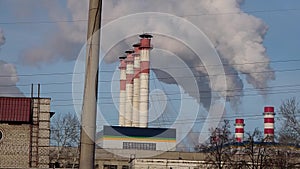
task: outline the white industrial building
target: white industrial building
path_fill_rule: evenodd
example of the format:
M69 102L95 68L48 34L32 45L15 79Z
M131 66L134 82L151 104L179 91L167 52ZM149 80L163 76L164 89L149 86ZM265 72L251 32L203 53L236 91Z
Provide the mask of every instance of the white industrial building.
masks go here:
M152 35L146 34L141 34L139 43L133 44L133 49L125 52L126 56L120 57L120 89L119 112L119 126L104 126L101 136L97 143L101 147L107 149L120 149L166 151L176 151L176 129L160 128L148 128L149 106L149 83L150 61L150 51L152 48L151 41Z

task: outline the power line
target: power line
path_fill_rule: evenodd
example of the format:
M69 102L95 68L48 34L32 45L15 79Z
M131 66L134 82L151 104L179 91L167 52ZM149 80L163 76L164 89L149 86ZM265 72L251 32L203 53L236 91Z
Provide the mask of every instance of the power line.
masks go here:
M166 79L185 78L183 79L190 78L210 77L217 76L234 76L245 75L256 74L265 73L282 72L289 72L300 71L300 68L293 68L295 69L290 69L272 70L261 71L253 72L243 72L219 74L201 75L183 76L173 76L165 77L151 78L148 80L157 80L155 79L161 80ZM66 75L63 73L50 73L48 74L43 74L44 75L50 76L51 75ZM98 82L102 83L116 81L120 81L118 80L99 80ZM37 74L37 75L32 74L30 75L26 75L27 76L37 76L41 75L41 74ZM0 78L4 78L11 77L13 76L0 76ZM3 85L3 87L8 86L10 86L10 85ZM20 76L24 76L24 75L20 75ZM15 86L16 85L12 85L11 86ZM111 72L113 72L112 70ZM67 74L69 74L68 72ZM69 83L68 81L67 83ZM1 88L1 84L0 86Z
M184 92L194 93L192 92L206 93L210 93L229 92L239 92L243 91L248 92L254 92L267 91L271 92L272 91L277 91L294 90L298 90L300 89L294 87L300 87L300 84L284 84L282 85L277 85L269 86L258 88L238 88L222 90L213 91L209 90L188 90ZM66 95L64 94L69 94L73 93L74 94L79 94L83 92L81 91L67 91L63 90L65 91L57 91L43 92L44 95L53 94L61 94ZM177 90L163 90L167 93L164 93L168 96L172 96L176 95L185 94ZM98 94L108 94L119 93L119 91L98 91ZM112 98L108 96L106 97L100 96L99 98ZM17 93L13 93L10 92L5 94L19 94ZM113 98L117 98L120 96L117 96ZM26 94L30 94L29 92L27 93L23 93ZM10 88L12 86L10 85L9 85ZM9 86L4 86L4 87L8 87Z
M266 73L281 72L279 73L285 72L289 72L300 71L300 68L296 68L292 69L288 69L272 70L259 71L247 72L245 72L230 73L220 74L199 75L185 76L175 76L163 77L151 78L148 80L154 80L158 79L159 80L169 79L184 78L182 79L193 78L209 77L224 76L237 76L242 75L259 74ZM97 82L104 83L108 82L110 83L113 81L120 81L118 80L100 80ZM56 74L57 73L52 73L52 75L54 75L58 76L59 75L64 75L64 73ZM0 78L4 78L11 77L13 76L0 76ZM49 76L51 75L50 73L46 75ZM33 74L29 76L35 76ZM14 86L16 85L11 85ZM112 70L111 72L113 72ZM47 74L43 74L45 75Z
M239 92L243 91L248 92L270 91L274 91L291 90L300 90L297 88L292 88L295 87L300 87L300 84L285 84L283 85L279 85L269 86L258 88L238 88L222 90L213 91L211 90L186 90L183 92L190 92L188 93L199 92L200 94L203 93L210 93L229 92ZM73 93L74 94L79 94L83 92L81 91L67 91L63 90L65 91L57 91L43 92L44 95L51 94L69 94ZM173 95L186 94L177 90L164 90L166 95ZM98 91L98 94L108 94L119 93L119 91ZM10 92L6 94L19 94L17 93L13 93ZM26 94L30 94L29 92L27 93L23 93ZM10 88L13 85L9 85ZM120 96L116 96L117 99ZM100 95L100 98L103 98L103 96L101 97ZM3 87L7 87L9 86L5 86Z
M300 92L300 88L299 90L290 91L286 91L276 92L268 93L268 95L284 94L291 93L298 93ZM196 99L192 97L188 98L172 98L168 97L167 101L175 101L190 100L194 100ZM227 98L235 97L239 97L256 96L260 96L260 94L240 94L242 95L237 95L227 96ZM98 103L98 104L105 105L114 105L119 103L119 101L111 102L104 102L100 99ZM53 106L63 107L67 106L82 105L79 103L75 103L77 104L54 104ZM218 98L220 97L212 96L210 97L200 97L200 99L204 99L206 98L210 99L214 98ZM156 99L158 100L154 100L158 102L161 101L166 101L164 100ZM69 101L73 101L71 98ZM77 100L81 100L79 99L74 99ZM56 102L59 102L57 99ZM66 99L63 101L67 101Z
M188 66L178 66L170 67L172 66L165 67L161 67L159 68L168 69L182 69L197 68L204 67L202 68L211 67L220 67L238 65L247 65L252 64L275 63L294 62L300 62L300 59L290 59L288 60L276 60L272 61L256 62L237 63L231 63L233 64L226 63L222 64L208 65ZM40 76L52 76L71 75L80 75L85 73L83 72L54 72L52 73L45 73L27 74L20 74L16 75L19 77L23 77ZM100 73L108 73L115 72L115 70L100 70ZM3 77L11 77L13 76L1 75L0 74L0 78ZM154 69L149 68L152 70Z
M177 119L177 117L175 117L171 119L169 118L168 120L158 121L157 122L153 121L152 120L151 125L167 125L174 124L175 122L178 124L184 124L193 122L197 122L197 123L206 121L207 120L212 121L210 122L219 121L220 117L203 117L191 118ZM256 114L247 114L243 113L222 117L222 119L227 119L225 120L233 121L237 118L243 117L243 119L248 120L262 120L263 122L263 116L264 118L263 112L259 112ZM116 118L110 118L106 120L115 121L118 119ZM300 115L296 115L296 117L300 117ZM276 111L275 113L277 113Z
M226 15L238 15L246 13L266 13L285 12L292 12L292 11L296 12L300 11L300 9L296 8L290 8L286 9L275 9L255 10L242 11L234 12L228 12L208 13L198 13L192 14L176 15L179 17L194 17L207 16ZM37 21L32 20L14 21L0 22L0 25L6 25L25 24L47 24L66 23L86 22L89 20L85 19L69 19L67 20L52 20L54 21L46 20L35 20ZM121 17L123 17L123 15L121 16L115 16L108 18L102 18L103 21L112 21Z
M22 24L46 24L61 23L66 23L81 22L87 22L87 19L74 19L72 20L52 20L54 21L45 20L29 21L22 21L6 22L0 22L0 25L7 25Z

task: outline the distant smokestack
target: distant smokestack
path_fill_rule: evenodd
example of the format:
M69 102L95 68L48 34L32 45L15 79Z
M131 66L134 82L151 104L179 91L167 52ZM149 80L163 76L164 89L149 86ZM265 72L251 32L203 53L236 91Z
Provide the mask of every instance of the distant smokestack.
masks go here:
M140 93L140 73L141 69L140 64L140 48L139 50L140 44L138 43L133 45L134 49L134 53L132 54L134 58L134 70L133 87L133 101L132 126L134 127L138 127L139 125L139 105L140 97L139 99Z
M274 115L275 115L274 111L274 107L268 106L266 107L264 107L264 136L265 142L274 142Z
M149 96L149 62L150 58L149 57L150 49L152 49L151 42L152 35L147 34L143 34L141 35L140 36L140 62L141 71L140 78L140 107L139 105L140 113L139 121L140 123L140 127L147 127L148 125L148 110L149 104L148 106Z
M134 71L133 67L134 59L132 55L133 51L130 51L132 50L124 52L127 54L126 63L126 97L125 114L125 126L131 126L132 124L132 111L133 93L133 81Z
M235 136L236 142L240 142L239 143L243 142L244 134L244 119L236 119L235 122Z
M120 61L120 67L119 65L120 73L120 92L119 109L119 126L124 126L125 124L125 114L126 96L126 60L125 62L126 56L121 56L123 57L119 57Z

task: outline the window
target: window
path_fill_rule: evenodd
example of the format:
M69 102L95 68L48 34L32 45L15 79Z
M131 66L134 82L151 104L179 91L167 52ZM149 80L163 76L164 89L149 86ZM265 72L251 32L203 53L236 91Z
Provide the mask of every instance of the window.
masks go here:
M130 149L145 150L156 150L156 144L154 143L147 143L131 142L123 142L123 149Z
M0 142L3 138L3 132L0 128Z
M123 164L122 169L129 169L129 166L125 165L124 166Z
M117 165L104 165L104 169L117 169Z

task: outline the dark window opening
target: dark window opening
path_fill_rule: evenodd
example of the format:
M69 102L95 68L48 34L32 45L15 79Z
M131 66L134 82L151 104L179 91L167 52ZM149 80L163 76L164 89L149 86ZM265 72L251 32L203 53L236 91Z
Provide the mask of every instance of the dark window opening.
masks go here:
M154 143L147 143L131 142L123 142L123 149L130 149L145 150L156 150L156 144Z

